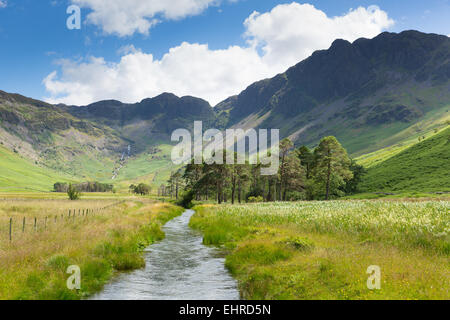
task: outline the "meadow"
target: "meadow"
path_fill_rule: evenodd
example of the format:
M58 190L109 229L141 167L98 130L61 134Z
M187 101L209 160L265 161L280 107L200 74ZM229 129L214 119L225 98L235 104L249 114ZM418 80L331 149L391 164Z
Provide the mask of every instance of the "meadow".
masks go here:
M212 205L196 206L197 213L191 221L191 227L203 231L205 244L221 246L227 254L226 265L239 282L242 297L246 299L329 299L336 300L357 299L450 299L450 203L448 199L439 201L435 200L427 201L420 200L350 201L279 203L216 206ZM369 290L367 286L367 268L374 265L380 267L382 273L381 290Z
M143 250L149 245L164 238L161 226L169 220L182 213L182 209L169 204L162 204L146 198L97 198L93 197L73 202L60 198L55 194L53 200L48 194L48 199L33 199L33 195L24 195L19 199L10 196L0 201L0 299L39 299L76 300L86 298L100 290L116 273L143 267L145 263L143 257ZM81 270L81 289L73 291L67 288L66 282L69 276L66 271L70 265L78 265ZM13 218L12 233L12 241L9 240L9 221ZM37 221L37 228L33 227L35 217ZM23 218L28 222L23 229ZM69 219L69 209L72 213Z

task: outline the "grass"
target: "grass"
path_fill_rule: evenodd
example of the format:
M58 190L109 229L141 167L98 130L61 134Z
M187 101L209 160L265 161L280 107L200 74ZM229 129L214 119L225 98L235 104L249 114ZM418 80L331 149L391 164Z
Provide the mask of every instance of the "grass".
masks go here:
M448 128L420 143L418 143L394 156L374 166L369 168L368 173L364 178L360 188L363 192L396 191L441 192L450 191L450 177L448 173L450 172L450 128Z
M442 124L437 127L431 128L424 131L418 129L417 128L418 132L411 132L410 136L404 140L400 142L385 148L360 156L355 159L359 164L367 168L375 166L389 159L415 145L419 143L418 138L424 136L428 139L434 136L449 126L446 124Z
M413 145L419 138L424 136L428 137L434 134L435 129L441 130L447 127L450 120L449 105L442 105L442 106L427 112L423 119L414 123L409 123L397 122L377 127L365 127L354 129L352 124L348 123L348 129L342 129L342 123L337 124L337 130L342 130L337 136L352 156L358 157L362 160L368 155L379 155L384 156L378 151L386 149L391 149L391 155L395 154L397 147L400 149L405 145ZM362 164L367 165L367 161L363 161ZM376 156L373 160L377 160Z
M134 184L145 183L151 185L155 189L159 188L161 184L165 184L169 178L171 172L180 168L175 166L174 166L171 160L171 156L172 146L164 144L162 144L155 147L158 151L154 153L144 153L136 157L129 159L126 165L121 170L116 180L117 188L119 190L128 190L129 185Z
M0 227L9 222L9 216L19 223L13 227L13 241L9 243L8 228L0 228L0 299L29 299L33 300L52 299L64 300L81 299L99 291L116 273L143 267L145 263L142 254L144 248L165 236L160 227L169 220L182 213L182 209L169 204L162 204L143 198L138 200L134 198L124 199L119 202L115 199L92 199L73 202L56 199L30 199L21 199L0 200ZM72 291L67 289L66 282L69 276L66 272L69 265L78 265L81 269L81 291ZM90 209L92 214L87 217L77 216L74 220L60 217L61 213L67 214L68 208L75 209ZM32 223L26 226L26 232L22 233L21 222L24 216ZM33 217L39 218L38 231L33 231ZM43 222L46 216L50 216L45 229ZM54 216L58 216L58 221L53 220Z
M66 169L67 163L62 166L59 158L53 160L60 164L58 168L51 160L46 161L50 166L52 165L59 169L52 169L37 165L31 161L20 156L20 155L0 146L0 192L22 193L25 192L48 192L52 190L55 182L63 182L98 181L106 183L114 184L118 191L127 192L129 185L134 184L144 183L152 185L155 190L162 184L166 183L172 171L179 169L172 164L170 156L171 146L162 144L157 147L160 151L153 154L144 153L136 157L132 157L122 169L119 173L117 179L111 181L113 163L111 159L104 157L99 160L89 154L89 150L85 150L87 154L81 154L70 160L70 170ZM69 171L78 175L72 175L63 173Z
M378 199L389 200L395 200L399 201L404 200L409 201L407 200L417 199L422 201L443 200L448 200L450 196L450 193L439 193L425 192L411 191L409 192L405 191L401 191L397 193L361 193L340 198L340 200L374 200Z
M53 184L58 181L65 182L71 182L75 180L74 178L58 173L50 169L38 166L1 146L0 147L0 190L3 191L15 192L32 191L47 192L53 190Z
M330 299L334 300L395 299L450 299L450 215L450 201L392 201L347 201L284 203L213 206L209 205L196 207L197 212L191 221L191 226L203 232L205 244L221 245L227 253L226 265L239 282L242 297L248 299ZM367 268L373 265L380 266L382 271L382 290L369 290L367 286Z

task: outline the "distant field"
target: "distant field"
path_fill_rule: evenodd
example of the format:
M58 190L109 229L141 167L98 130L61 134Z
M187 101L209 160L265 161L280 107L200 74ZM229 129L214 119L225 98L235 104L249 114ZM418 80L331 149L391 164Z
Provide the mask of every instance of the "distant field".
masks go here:
M128 271L144 266L142 250L152 243L163 238L164 234L160 228L165 222L182 213L183 209L167 204L161 204L145 198L111 199L92 198L74 202L60 199L26 199L28 194L16 199L0 200L0 300L9 299L81 299L95 293L119 271ZM69 265L77 265L82 269L81 291L70 291L66 285L67 276L66 271ZM9 238L9 222L13 218L11 242ZM25 228L22 226L25 217Z
M333 201L327 202L278 203L230 206L199 206L190 226L203 231L205 243L223 246L228 253L226 265L239 281L242 296L247 299L406 299L450 299L450 201ZM380 266L382 274L382 290L368 290L366 269L373 265Z

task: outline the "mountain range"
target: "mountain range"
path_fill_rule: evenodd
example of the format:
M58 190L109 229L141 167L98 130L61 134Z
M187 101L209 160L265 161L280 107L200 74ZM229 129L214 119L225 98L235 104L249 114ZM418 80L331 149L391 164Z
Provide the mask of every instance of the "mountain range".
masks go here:
M406 31L401 33L383 33L372 39L359 39L352 43L344 40L335 40L329 49L315 52L308 58L273 78L256 82L239 94L229 98L213 107L205 100L193 97L179 97L168 92L132 105L113 100L97 102L87 106L53 105L19 95L0 91L0 142L4 148L33 162L37 166L56 171L74 179L92 179L108 181L113 177L125 183L139 179L151 179L157 185L172 168L169 160L171 132L179 128L192 128L194 121L203 121L205 128L280 128L282 137L289 137L298 145L304 144L314 147L323 136L335 135L354 157L385 148L445 125L449 119L450 93L450 37L433 34L426 34L416 31Z

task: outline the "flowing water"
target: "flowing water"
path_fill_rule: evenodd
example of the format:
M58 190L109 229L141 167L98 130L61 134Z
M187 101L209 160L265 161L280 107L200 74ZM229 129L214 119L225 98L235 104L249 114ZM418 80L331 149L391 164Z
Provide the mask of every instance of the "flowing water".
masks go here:
M162 241L149 247L145 254L146 268L129 273L122 274L111 283L99 294L93 297L94 300L235 300L240 299L236 281L229 274L224 265L224 259L220 257L218 249L202 245L202 236L188 227L189 221L195 211L188 210L181 216L167 223L163 229L167 237Z

